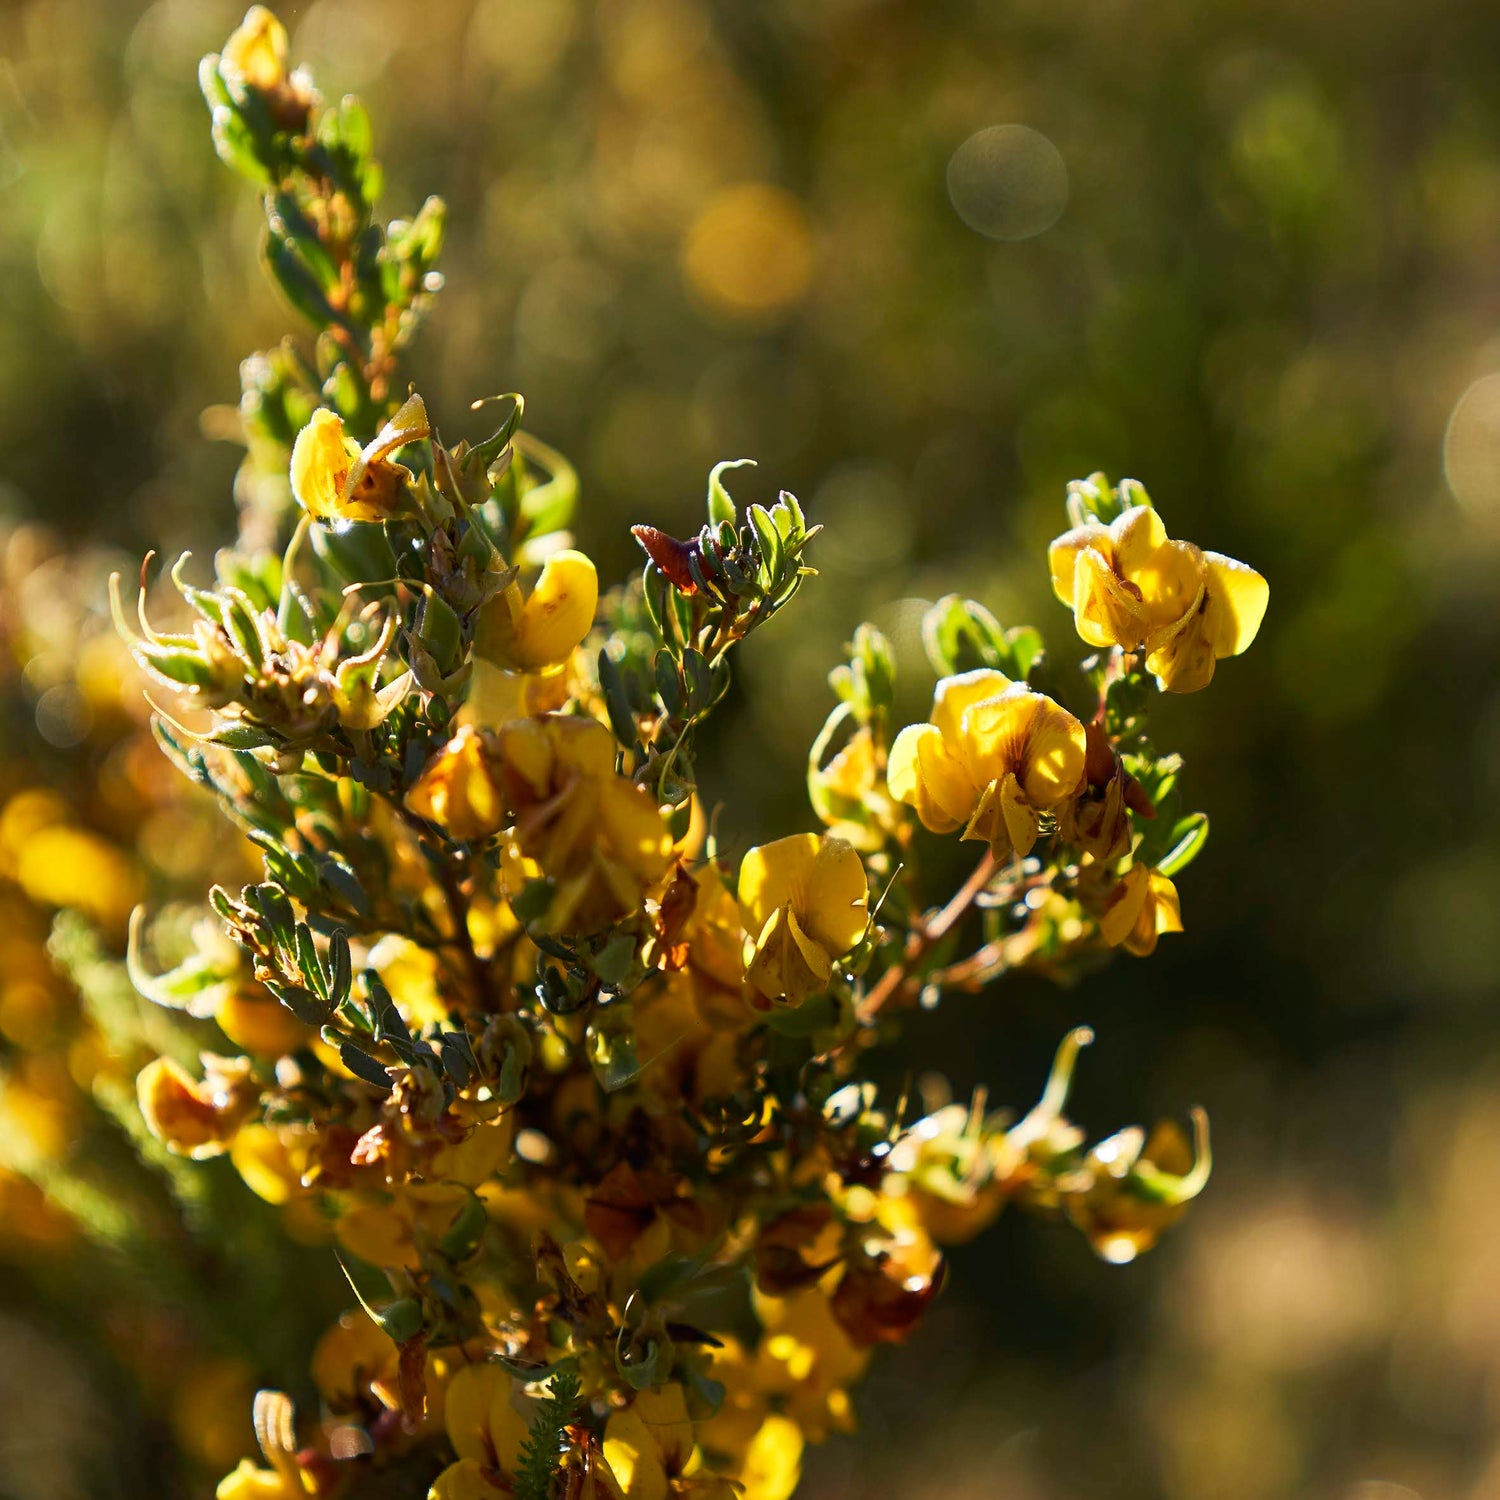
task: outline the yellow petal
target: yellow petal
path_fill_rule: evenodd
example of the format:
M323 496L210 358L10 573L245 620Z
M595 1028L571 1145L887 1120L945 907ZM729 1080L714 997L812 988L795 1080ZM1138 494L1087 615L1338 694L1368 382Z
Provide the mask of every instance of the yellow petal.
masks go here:
M789 1418L776 1413L766 1417L750 1444L738 1477L744 1487L744 1500L790 1500L800 1479L803 1442L801 1429Z
M331 411L320 407L298 435L292 450L290 469L291 488L298 501L312 516L330 521L339 517L344 486L356 454L345 437L341 419Z
M546 797L551 787L556 759L554 744L542 720L527 718L507 723L498 732L496 738L499 758L508 772L515 773L536 798Z
M757 935L745 978L767 1001L784 1001L793 1006L801 1005L808 997L825 989L831 976L831 961L828 953L802 930L790 907L777 907Z
M1269 592L1267 581L1257 571L1236 560L1211 551L1203 554L1207 569L1207 630L1216 657L1234 656L1243 652L1254 640L1267 608Z
M759 933L776 909L790 906L802 890L819 854L821 841L818 835L810 832L789 836L749 850L742 860L738 878L737 895L743 923L747 931Z
M597 720L575 715L549 714L542 721L554 749L558 765L593 778L606 778L614 775L616 743L611 732Z
M978 669L943 679L937 684L930 718L946 742L953 744L960 740L963 715L975 703L998 696L1012 686L1011 680L997 670Z
M640 1392L634 1403L634 1407L651 1433L668 1469L679 1473L691 1457L694 1445L693 1425L689 1417L681 1383L671 1382L658 1391L648 1390Z
M1085 643L1101 648L1117 645L1131 650L1143 640L1149 627L1149 619L1141 601L1116 574L1109 558L1097 548L1089 547L1079 554L1075 572L1074 603L1075 627Z
M1145 906L1150 890L1150 870L1145 866L1137 865L1128 870L1110 894L1109 903L1099 921L1100 932L1109 946L1119 946L1125 943L1135 928Z
M487 744L473 726L465 725L430 759L404 799L409 810L441 827L455 840L468 841L489 837L505 825L506 817Z
M606 1425L603 1443L604 1457L626 1500L668 1500L667 1476L660 1452L639 1412L631 1407L611 1415Z
M442 1470L429 1488L427 1500L495 1500L504 1493L490 1484L485 1478L479 1463L472 1459L462 1459Z
M612 853L641 881L651 883L665 874L672 858L672 843L655 801L645 788L612 773L600 783L597 811L601 833Z
M218 1483L215 1492L216 1500L305 1500L306 1489L278 1472L259 1468L247 1459L241 1461L235 1470Z
M249 9L242 22L225 43L221 61L223 69L251 87L264 92L275 89L284 77L288 43L287 32L273 13L262 5L254 5Z
M1115 570L1120 576L1133 579L1138 570L1149 565L1157 552L1167 541L1167 535L1159 514L1151 506L1136 506L1125 510L1108 528L1110 543L1108 551Z
M834 957L841 957L851 951L863 937L868 926L868 882L862 862L856 850L847 841L832 835L824 835L809 874L802 903L794 909L807 933Z
M1037 702L1017 773L1028 798L1039 808L1050 808L1077 791L1083 779L1086 750L1086 731L1077 718L1045 695L1036 694Z
M444 1421L449 1439L460 1458L487 1464L492 1460L491 1418L499 1407L508 1407L511 1383L509 1375L497 1364L484 1363L466 1366L459 1370L447 1386L444 1399Z
M548 559L524 609L523 642L536 667L564 662L592 628L598 601L598 580L595 565L586 555L575 550L563 550Z
M1147 658L1147 667L1157 677L1160 688L1166 692L1185 693L1199 691L1208 685L1214 675L1216 656L1207 626L1206 611L1200 608L1180 622L1176 628L1157 637Z
M914 807L923 826L935 833L947 833L964 824L976 793L957 764L945 749L940 732L931 724L907 726L899 733L890 750L887 771L887 786L894 799ZM949 813L948 805L962 807L961 813ZM934 793L935 789L942 793L941 801ZM964 806L966 793L969 806Z
M1087 548L1101 548L1108 552L1112 541L1107 530L1096 522L1065 532L1050 544L1048 557L1052 583L1055 595L1061 602L1071 608L1075 601L1075 576L1078 557Z
M999 805L1010 844L1018 857L1024 859L1035 845L1039 830L1038 819L1017 778L1011 774L1006 774L999 787Z
M1206 573L1203 554L1194 544L1170 540L1159 547L1151 557L1126 576L1140 591L1144 610L1150 623L1148 633L1170 626L1196 611L1202 602Z

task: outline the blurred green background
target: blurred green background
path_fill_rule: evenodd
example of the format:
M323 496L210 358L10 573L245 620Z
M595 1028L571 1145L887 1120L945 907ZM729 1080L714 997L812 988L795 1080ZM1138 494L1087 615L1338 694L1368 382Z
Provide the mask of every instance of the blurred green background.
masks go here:
M416 349L412 375L451 440L477 395L522 389L532 430L576 459L584 482L579 537L611 576L638 565L627 523L696 527L707 467L721 456L759 459L733 486L750 499L791 488L829 530L816 549L823 576L749 650L708 781L732 800L730 835L806 827L802 757L831 701L822 677L862 617L897 641L913 719L931 690L916 634L923 601L959 589L1072 654L1072 626L1047 590L1044 544L1063 525L1063 483L1098 468L1144 480L1175 534L1247 560L1272 580L1262 637L1200 697L1163 704L1159 738L1187 754L1189 797L1212 813L1214 839L1182 884L1187 933L1066 993L1024 980L920 1018L905 1060L1026 1105L1064 1028L1085 1020L1100 1032L1080 1071L1076 1113L1096 1133L1202 1101L1215 1121L1215 1181L1189 1221L1136 1267L1106 1268L1066 1229L1011 1217L958 1256L949 1291L914 1344L880 1359L860 1398L863 1431L812 1456L805 1495L1100 1500L1432 1500L1500 1494L1500 489L1500 13L1480 0L836 0L322 0L281 9L325 94L359 90L374 110L393 214L439 191L451 204L447 286ZM203 408L237 400L236 360L292 323L255 263L258 205L212 156L194 69L243 9L215 0L6 0L0 27L0 506L112 545L210 548L230 534L235 449L203 435ZM89 1374L67 1337L10 1271L0 1306L0 1492L73 1495L52 1444L108 1449L122 1494L155 1495L156 1434L83 1398Z

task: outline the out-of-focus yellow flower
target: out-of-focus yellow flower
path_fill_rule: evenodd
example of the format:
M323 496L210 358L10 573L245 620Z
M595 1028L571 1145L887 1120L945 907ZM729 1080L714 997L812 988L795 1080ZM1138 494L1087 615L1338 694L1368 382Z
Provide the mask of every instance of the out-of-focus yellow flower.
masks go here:
M1100 932L1111 946L1121 946L1134 955L1147 956L1154 951L1160 934L1183 931L1178 894L1172 881L1158 871L1142 865L1135 865L1123 876L1110 893L1107 906L1100 920Z
M223 1058L205 1054L206 1076L201 1082L193 1079L179 1064L168 1058L158 1058L142 1069L137 1079L138 1102L148 1127L172 1152L200 1160L224 1153L254 1104L258 1091L251 1077L250 1063L244 1058Z
M223 69L254 89L268 93L277 88L284 79L289 38L284 27L271 11L258 4L248 10L240 26L231 34L224 47L221 59Z
M421 398L413 394L368 446L360 449L346 436L341 418L325 408L318 409L296 438L291 455L290 476L294 496L310 515L325 522L383 521L401 512L405 487L412 478L410 471L389 456L407 444L430 436L431 430Z
M511 1403L512 1379L498 1364L479 1364L461 1368L448 1384L444 1400L444 1423L458 1460L440 1474L429 1492L429 1500L486 1500L511 1492L509 1477L514 1475L528 1432L528 1423Z
M256 1056L273 1058L288 1055L307 1043L311 1035L310 1029L297 1020L286 1008L267 994L236 987L223 1000L215 1010L215 1018L220 1028L235 1045Z
M899 1188L909 1200L924 1230L941 1245L968 1243L997 1217L1005 1203L1004 1169L1007 1164L1003 1135L985 1134L982 1117L966 1105L950 1104L916 1122L899 1140L890 1154L892 1173L883 1190L887 1193Z
M674 1382L660 1389L641 1391L630 1406L609 1416L603 1440L604 1459L626 1500L667 1500L674 1488L672 1481L682 1475L694 1452L694 1435L681 1385Z
M748 183L728 188L709 201L691 227L682 247L682 267L689 286L712 306L738 316L761 317L787 308L803 296L811 280L814 259L812 239L801 204L792 196L770 184Z
M824 1283L777 1298L755 1290L755 1309L765 1331L756 1358L756 1372L761 1388L783 1400L787 1414L811 1442L821 1442L832 1432L853 1432L855 1412L847 1390L862 1376L870 1360L869 1349L857 1347L835 1317Z
M660 880L670 868L672 844L656 803L645 788L616 773L614 735L593 718L551 714L505 724L495 735L506 801L515 813L515 837L520 848L558 888L544 921L554 930L587 930L616 915L640 909L647 888Z
M1131 1127L1097 1144L1084 1161L1091 1183L1084 1191L1065 1195L1067 1212L1101 1258L1113 1264L1125 1264L1156 1243L1162 1232L1182 1215L1188 1203L1202 1191L1210 1175L1212 1163L1207 1116L1201 1109L1193 1110L1194 1142L1192 1148L1180 1127L1168 1120L1156 1126L1148 1139L1140 1127Z
M802 1432L795 1422L783 1415L772 1413L766 1417L752 1439L736 1477L744 1500L790 1500L800 1480L804 1442Z
M750 849L742 860L737 884L741 919L752 940L752 953L746 969L746 978L764 999L797 1005L828 987L834 962L852 951L868 929L868 884L860 857L850 844L835 836L803 833Z
M1056 597L1073 609L1078 633L1089 645L1146 651L1148 668L1157 675L1165 691L1190 692L1208 685L1217 659L1242 653L1255 638L1268 603L1268 585L1261 575L1238 561L1168 537L1159 515L1151 506L1133 506L1107 526L1094 521L1064 533L1050 545L1049 564Z
M441 827L452 839L462 842L486 838L501 830L507 820L497 780L494 754L483 736L470 725L464 725L429 761L405 798L407 809Z
M539 672L563 666L593 626L598 600L598 580L595 565L585 554L571 549L558 552L547 559L531 592L524 596L516 583L495 596L483 609L474 637L477 657L516 672Z
M36 829L15 851L15 878L28 897L42 906L71 906L83 911L111 930L123 930L132 909L145 893L140 869L124 851L87 829L60 822Z
M1029 854L1039 834L1039 814L1056 807L1080 787L1085 769L1085 731L1080 721L1052 700L994 670L981 669L940 680L937 686L929 724L904 727L891 748L887 780L893 797L914 807L925 828L940 834L963 828L963 838L985 840L997 857Z

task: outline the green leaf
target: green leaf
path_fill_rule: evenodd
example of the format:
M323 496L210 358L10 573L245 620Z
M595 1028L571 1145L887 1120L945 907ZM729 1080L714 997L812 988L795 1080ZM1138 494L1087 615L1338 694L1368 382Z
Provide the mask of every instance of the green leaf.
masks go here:
M612 988L621 984L629 974L636 957L636 939L630 932L622 932L611 938L593 959L593 969L601 981Z
M723 460L713 466L709 476L707 498L707 512L709 523L716 526L725 521L735 523L737 519L737 509L722 481L721 476L724 472L745 467L754 467L756 461L751 459Z
M1164 875L1170 877L1187 867L1198 855L1206 841L1209 831L1209 821L1206 813L1198 812L1184 817L1176 823L1172 830L1169 851L1157 861L1156 868Z
M350 1042L344 1040L340 1045L340 1056L344 1065L351 1073L385 1093L389 1093L392 1087L392 1081L385 1069L377 1060Z

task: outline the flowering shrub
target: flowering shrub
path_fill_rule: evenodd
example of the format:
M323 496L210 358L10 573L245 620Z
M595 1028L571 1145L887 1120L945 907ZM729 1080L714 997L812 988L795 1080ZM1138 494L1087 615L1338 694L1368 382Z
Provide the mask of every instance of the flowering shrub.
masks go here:
M851 1392L875 1346L908 1338L943 1283L945 1247L973 1238L1009 1203L1069 1219L1107 1261L1146 1250L1208 1180L1207 1121L1125 1130L1091 1147L1064 1113L1084 1030L1066 1035L1038 1103L1017 1118L977 1098L919 1118L866 1080L867 1053L897 1042L902 1013L1023 968L1070 980L1122 949L1142 957L1182 924L1175 879L1204 845L1207 818L1180 810L1180 759L1153 744L1146 723L1154 692L1197 692L1257 634L1267 584L1245 565L1169 537L1144 488L1095 476L1072 485L1049 569L1089 654L1077 680L1053 669L1033 628L1005 629L975 600L941 599L923 626L936 683L927 724L896 725L894 657L879 631L862 624L830 680L837 700L808 757L813 828L731 856L699 794L699 730L729 689L735 651L796 598L824 541L792 495L741 509L716 465L701 530L684 540L642 523L643 574L602 594L593 562L568 544L577 486L568 462L524 431L520 396L504 397L491 436L449 443L398 362L439 284L442 205L382 227L368 118L355 99L328 107L287 59L283 28L258 6L201 73L219 154L264 193L269 271L316 333L310 354L289 343L244 364L241 533L201 586L182 557L165 603L143 585L133 621L114 579L117 626L150 683L156 741L257 850L260 878L213 885L197 910L135 908L125 964L140 994L175 1014L174 1044L138 1070L138 1118L165 1152L194 1162L223 1155L296 1239L330 1245L357 1305L322 1334L310 1367L315 1410L266 1390L253 1403L261 1459L245 1459L218 1485L220 1500L357 1494L377 1470L388 1493L443 1500L602 1496L785 1499L796 1487L804 1444L853 1427ZM974 843L973 871L954 892L932 887L934 838Z

